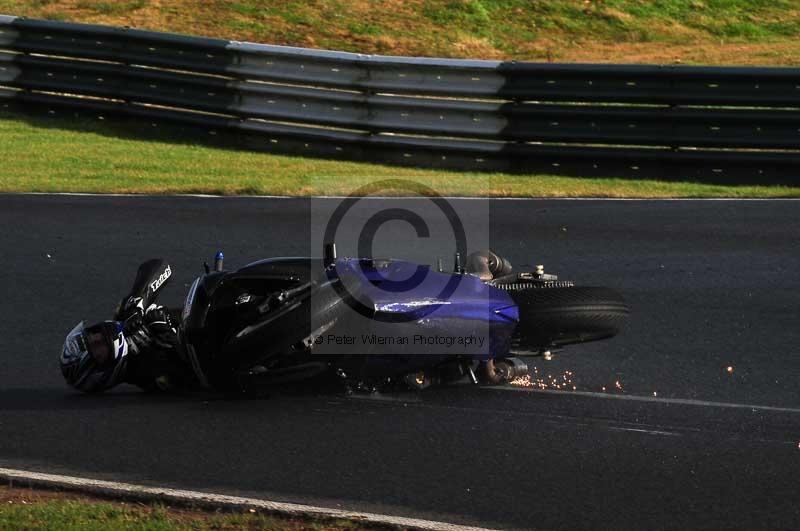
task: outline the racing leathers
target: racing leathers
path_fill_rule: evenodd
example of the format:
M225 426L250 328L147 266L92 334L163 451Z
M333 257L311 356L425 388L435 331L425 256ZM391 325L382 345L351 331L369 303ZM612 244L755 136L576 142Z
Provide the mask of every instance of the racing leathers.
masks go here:
M122 382L135 385L146 390L160 390L164 391L188 387L191 383L191 368L184 363L178 331L179 315L163 306L152 304L143 310L141 298L129 297L120 306L120 310L117 315L117 320L124 322L123 327L124 336L128 346L125 370L121 371Z

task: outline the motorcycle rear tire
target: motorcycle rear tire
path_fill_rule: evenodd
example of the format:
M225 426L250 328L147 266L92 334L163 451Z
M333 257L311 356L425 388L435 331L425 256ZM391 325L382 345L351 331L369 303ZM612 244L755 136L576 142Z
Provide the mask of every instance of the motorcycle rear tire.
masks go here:
M520 319L515 338L520 347L531 349L542 349L609 338L616 335L626 322L629 310L622 296L613 290L602 287L580 287L524 288L509 291L509 294L519 307Z

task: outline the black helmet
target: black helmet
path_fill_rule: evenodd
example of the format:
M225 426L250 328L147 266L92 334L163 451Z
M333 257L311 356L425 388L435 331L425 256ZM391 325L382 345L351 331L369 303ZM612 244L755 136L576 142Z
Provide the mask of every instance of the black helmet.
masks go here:
M116 321L104 321L88 327L81 322L67 335L60 359L62 373L69 384L77 389L87 392L101 391L114 386L123 380L128 350L128 344L123 332L123 323Z

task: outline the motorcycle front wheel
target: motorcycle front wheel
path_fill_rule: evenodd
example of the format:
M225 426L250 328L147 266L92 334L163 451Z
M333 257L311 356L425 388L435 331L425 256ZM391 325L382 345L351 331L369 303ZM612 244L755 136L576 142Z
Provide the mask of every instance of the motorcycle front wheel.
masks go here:
M509 294L519 307L520 319L515 335L515 341L519 347L531 349L542 349L609 338L617 335L627 320L629 310L622 296L614 290L602 287L575 287L526 287L510 290Z

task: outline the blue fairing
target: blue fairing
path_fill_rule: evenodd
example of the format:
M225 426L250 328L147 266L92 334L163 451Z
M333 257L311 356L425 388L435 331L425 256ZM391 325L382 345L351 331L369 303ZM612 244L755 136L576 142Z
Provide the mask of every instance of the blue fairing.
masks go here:
M335 272L346 286L358 286L360 300L368 303L374 311L375 319L371 324L373 333L396 334L399 326L395 321L401 321L415 333L427 335L466 336L483 338L482 347L465 353L469 357L483 359L506 355L509 349L511 336L519 320L519 309L506 292L488 285L473 275L436 272L427 266L400 260L344 259L337 260ZM415 353L411 347L408 353L426 358L424 364L431 361L427 351L418 347Z

